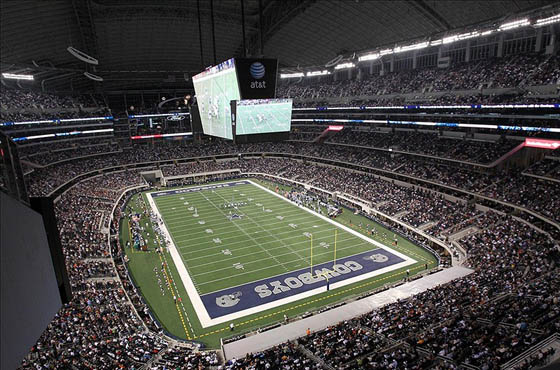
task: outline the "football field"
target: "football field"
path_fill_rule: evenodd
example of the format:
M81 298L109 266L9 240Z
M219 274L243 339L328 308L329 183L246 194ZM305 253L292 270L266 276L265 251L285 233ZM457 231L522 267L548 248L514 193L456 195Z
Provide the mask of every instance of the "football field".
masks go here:
M291 202L279 195L250 181L242 180L229 183L150 193L149 202L154 204L165 225L163 228L172 241L171 255L203 327L211 326L310 296L328 289L340 287L394 269L413 264L417 261L396 251L390 251L381 244L337 224L328 218Z

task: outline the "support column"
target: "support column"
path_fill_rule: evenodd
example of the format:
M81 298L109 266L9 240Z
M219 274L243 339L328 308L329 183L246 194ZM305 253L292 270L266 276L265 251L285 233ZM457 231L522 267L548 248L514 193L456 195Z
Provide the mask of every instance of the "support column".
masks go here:
M415 50L413 53L413 58L412 69L416 69L417 67L417 52L419 51Z
M544 27L541 27L537 29L536 38L535 47L534 51L538 53L541 49L542 40L543 28Z
M501 58L503 55L503 49L504 35L502 32L499 37L498 43L497 54L496 56L499 58Z
M465 62L469 62L470 60L470 52L471 40L467 40L466 46L465 49Z
M391 55L390 64L390 71L391 73L394 72L394 55Z

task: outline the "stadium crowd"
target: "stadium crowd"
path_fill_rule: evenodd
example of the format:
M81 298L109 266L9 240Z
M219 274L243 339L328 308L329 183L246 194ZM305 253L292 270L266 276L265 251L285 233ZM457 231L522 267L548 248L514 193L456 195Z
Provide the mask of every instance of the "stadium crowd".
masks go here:
M61 241L73 294L73 300L63 307L21 364L23 369L38 369L93 368L97 369L138 368L149 363L152 369L165 369L179 363L182 368L216 365L218 361L215 353L204 354L195 350L197 345L177 345L164 338L148 314L149 310L128 279L127 273L119 259L112 259L110 255L119 256L118 246L109 244L107 235L108 223L112 209L125 188L143 183L138 171L125 171L91 178L75 186L61 196L60 201L56 203L56 211Z
M95 94L70 96L66 95L58 95L34 91L27 91L4 88L0 92L0 122L12 122L61 118L78 118L94 116L106 115L109 111L102 97Z
M139 147L134 150L93 156L83 159L66 161L55 165L34 169L28 176L28 186L32 194L47 194L79 174L89 171L135 163L146 163L145 167L155 166L150 162L193 157L211 157L217 154L254 153L281 153L296 154L344 163L370 167L378 170L389 171L397 175L407 176L477 193L484 196L509 202L535 211L554 220L558 220L557 208L560 204L560 195L557 183L543 179L533 178L520 173L510 176L510 172L484 173L475 168L460 164L428 160L406 155L395 156L389 153L371 149L347 146L292 143L258 144L251 144L236 146L222 142L215 142L210 144L169 146L150 148ZM288 176L291 172L295 176L301 175L300 168L293 167L286 169ZM324 180L325 186L329 186L328 181ZM369 187L360 191L367 191Z
M545 280L544 275L557 272L558 251L547 237L513 217L480 210L447 199L428 190L398 185L372 175L279 158L250 158L225 161L201 161L160 167L165 176L240 168L244 172L268 173L297 180L331 191L340 191L366 200L383 212L393 216L402 211L401 220L413 227L431 224L427 231L442 238L474 224L479 231L458 241L468 252L467 265L476 271L472 275L357 318L273 349L231 361L222 366L227 369L262 368L320 368L322 363L339 363L338 368L374 369L379 368L420 368L428 363L443 368L465 363L478 365L489 364L494 369L559 328L558 279ZM219 363L214 353L199 353L195 347L176 347L159 334L140 295L128 280L120 246L114 242L109 246L105 232L113 205L126 187L144 184L138 170L128 170L94 177L78 184L62 195L57 205L57 215L71 282L75 292L74 300L62 309L23 363L23 368L37 368L61 365L88 366L97 368L136 367L146 364L161 369L172 366L212 366ZM63 166L54 166L42 175L48 178L47 185L58 172L64 181L88 169L159 158L185 157L228 151L229 147L219 144L214 147L181 147L151 152L145 150L128 157L109 156L91 159L86 163L72 161ZM308 147L302 152L326 157L334 151L331 147ZM284 151L288 148L301 153L301 146L290 144L267 145L268 151ZM257 143L244 148L246 152L262 152ZM523 309L523 315L512 315L514 307L532 307L537 309ZM354 151L349 151L347 160L361 161ZM501 340L492 340L487 336L490 331L497 334ZM110 226L114 231L119 225L115 219ZM507 296L506 307L501 303L503 294ZM117 210L125 203L122 199L118 205ZM529 299L522 292L531 292ZM482 316L491 322L479 321ZM468 348L465 343L477 343Z
M405 70L391 73L387 71L382 75L378 74L366 75L360 80L327 81L317 80L304 84L299 81L285 84L279 87L277 95L285 98L306 99L337 98L411 93L420 92L436 92L458 90L478 90L484 83L488 87L502 88L506 87L531 86L558 84L560 61L560 56L534 55L515 55L510 57L489 59L456 64L446 68L432 67L414 70Z

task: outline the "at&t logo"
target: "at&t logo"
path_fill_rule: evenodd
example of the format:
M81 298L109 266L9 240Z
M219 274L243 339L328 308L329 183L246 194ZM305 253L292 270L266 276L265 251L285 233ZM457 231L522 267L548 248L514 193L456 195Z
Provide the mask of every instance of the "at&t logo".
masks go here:
M258 80L262 79L265 75L265 68L263 64L259 62L255 62L250 65L250 70L249 70L251 75L254 79ZM251 81L251 83L250 87L253 89L257 89L266 88L266 81Z

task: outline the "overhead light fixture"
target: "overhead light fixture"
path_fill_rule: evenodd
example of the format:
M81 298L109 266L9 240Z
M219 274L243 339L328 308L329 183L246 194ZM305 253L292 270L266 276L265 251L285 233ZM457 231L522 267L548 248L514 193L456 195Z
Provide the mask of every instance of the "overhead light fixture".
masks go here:
M308 71L306 74L307 78L308 77L316 76L327 75L331 73L327 70L322 70L320 71Z
M394 53L407 52L405 51L417 50L425 48L429 46L430 45L429 42L422 42L420 43L414 44L400 47L396 47L393 51Z
M451 43L456 41L458 40L458 36L456 35L452 35L454 36L449 36L442 39L442 43L445 44Z
M289 78L295 78L304 77L304 73L302 72L299 72L295 73L284 73L280 74L280 78L284 79Z
M536 20L536 21L534 24L534 26L538 27L546 25L555 23L560 22L560 14L558 14L553 16Z
M26 80L34 80L34 76L32 75L19 74L11 73L2 73L2 77L6 79Z
M457 38L460 40L464 40L472 38L478 37L481 35L479 31L474 31L470 32L457 35Z
M348 63L343 63L339 64L334 67L335 70L343 69L347 69L355 67L355 64L351 62L346 62Z
M515 29L516 28L529 25L530 23L528 19L524 18L525 19L522 19L506 23L502 24L499 28L500 31Z
M378 53L371 53L373 54L368 54L360 56L358 59L358 61L369 61L378 59L380 56L380 54Z

